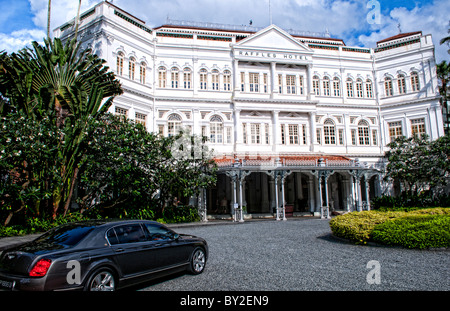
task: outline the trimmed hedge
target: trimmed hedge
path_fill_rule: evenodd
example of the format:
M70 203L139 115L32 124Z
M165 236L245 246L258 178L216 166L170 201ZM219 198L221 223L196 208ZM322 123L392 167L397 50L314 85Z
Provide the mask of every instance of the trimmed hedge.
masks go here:
M372 237L374 241L382 244L403 246L409 248L417 248L421 249L428 248L450 247L450 215L412 215L388 221L385 222L376 226L372 232Z
M420 209L407 212L403 211L370 211L354 212L338 216L334 218L330 221L330 228L334 235L349 240L358 244L365 244L370 241L375 241L373 231L377 228L377 238L376 242L391 245L401 245L407 247L419 247L423 244L422 248L431 247L446 247L448 246L440 246L447 242L437 242L445 240L449 234L450 228L442 218L448 219L450 215L450 208L430 208L426 209ZM399 223L395 222L392 226L401 228L396 231L388 224L400 219L405 219ZM404 235L409 235L409 239L399 237L399 231ZM407 224L416 221L416 226L411 226ZM426 242L423 240L426 236L428 241L436 241L434 242ZM425 226L421 227L419 222L424 222ZM417 243L411 241L417 239ZM432 220L430 216L436 218ZM421 232L416 234L416 231Z

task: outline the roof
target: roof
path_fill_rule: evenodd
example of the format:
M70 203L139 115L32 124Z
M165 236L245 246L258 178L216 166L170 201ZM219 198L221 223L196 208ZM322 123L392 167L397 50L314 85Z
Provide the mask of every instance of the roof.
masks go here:
M231 29L234 25L221 25L224 26L228 26L231 28L224 28L214 27L214 25L220 25L218 24L210 24L213 26L206 27L195 25L192 26L188 25L165 24L152 29L156 31L166 28L168 29L172 28L173 29L198 30L211 31L217 32L230 33L254 34L265 28L249 27L250 26L243 27L249 29L237 29L241 26L236 25L236 29ZM339 42L345 45L344 41L341 39L322 36L316 36L306 35L292 34L288 31L285 32L289 33L293 37L297 39L315 39Z
M141 20L143 19L138 18L135 16L124 10L117 6L112 3L112 1L110 2L105 0L104 2L118 10L119 10L124 13L130 17L143 24L145 24L145 21Z
M277 162L286 166L322 166L333 165L349 167L355 163L349 158L344 156L334 155L288 155L266 156L257 156L243 155L234 157L230 156L217 157L214 160L219 167L231 167L235 163L239 163L245 166L271 166L276 164Z
M415 32L401 33L397 35L387 38L377 42L377 45L383 43L390 41L391 41L407 37L418 34L422 35L422 33L421 31L417 31Z

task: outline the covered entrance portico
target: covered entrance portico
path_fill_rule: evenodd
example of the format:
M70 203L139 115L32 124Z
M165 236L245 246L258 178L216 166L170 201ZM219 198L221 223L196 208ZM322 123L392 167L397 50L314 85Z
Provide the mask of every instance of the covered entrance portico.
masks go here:
M361 165L358 160L351 160L345 157L337 156L280 156L251 159L246 157L238 158L228 158L216 159L219 169L218 180L216 188L208 190L206 202L208 218L232 219L236 221L243 221L250 218L272 218L280 220L295 216L311 215L329 218L333 212L342 211L358 211L370 209L370 199L380 194L379 176L380 172L374 168Z

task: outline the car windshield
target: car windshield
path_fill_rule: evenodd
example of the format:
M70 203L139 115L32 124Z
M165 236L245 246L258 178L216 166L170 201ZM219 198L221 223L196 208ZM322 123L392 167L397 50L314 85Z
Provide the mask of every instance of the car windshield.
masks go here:
M67 247L71 247L77 244L82 239L90 232L95 228L92 224L82 224L76 223L74 224L70 224L58 227L48 232L35 240L34 239L34 243L38 244L42 244L50 246L58 246L63 248Z

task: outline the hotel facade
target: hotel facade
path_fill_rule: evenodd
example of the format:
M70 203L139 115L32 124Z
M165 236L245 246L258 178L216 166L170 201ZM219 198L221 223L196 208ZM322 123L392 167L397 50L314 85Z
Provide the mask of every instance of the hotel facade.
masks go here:
M427 135L433 140L444 134L432 37L421 32L402 33L378 42L375 48L347 47L343 40L332 38L327 34L306 33L284 30L274 25L259 29L253 27L173 21L156 28L149 28L144 21L105 1L80 15L78 38L84 48L90 48L103 59L122 82L124 94L114 100L110 112L123 115L145 125L147 130L165 135L176 135L182 128L193 134L206 136L219 168L217 186L204 191L198 198L190 198L190 203L198 206L204 217L219 217L240 220L251 217L274 217L281 220L293 215L313 214L328 217L332 211L348 211L369 209L372 197L398 191L394 185L383 181L386 145L398 136ZM74 19L54 30L54 36L66 40L74 35Z

